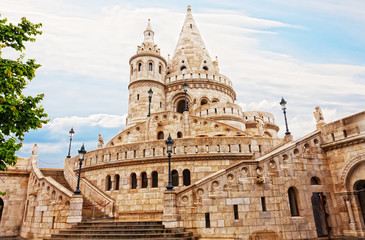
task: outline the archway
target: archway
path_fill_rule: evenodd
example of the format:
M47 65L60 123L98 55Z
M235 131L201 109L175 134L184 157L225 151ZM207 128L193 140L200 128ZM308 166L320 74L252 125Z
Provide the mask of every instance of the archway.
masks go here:
M321 193L316 192L318 193L313 193L313 194L311 198L313 214L315 222L317 234L318 237L322 237L330 235L329 234L328 225L326 215L328 216L325 211L326 199L326 197Z
M361 211L364 223L365 221L365 180L360 180L356 182L354 186L354 190L357 194L358 199L360 206Z
M177 105L177 112L182 113L184 112L185 106L185 100L180 100Z

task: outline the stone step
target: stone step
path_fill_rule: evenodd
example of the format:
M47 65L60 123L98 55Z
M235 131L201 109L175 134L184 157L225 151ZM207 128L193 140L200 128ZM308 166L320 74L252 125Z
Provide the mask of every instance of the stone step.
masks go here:
M163 229L121 229L107 230L87 229L80 229L66 230L62 230L58 233L61 234L100 234L98 233L107 234L147 234L145 233L151 234L155 234L174 233L181 233L177 231L173 231L172 229L165 229L161 228ZM183 231L180 232L183 233Z
M145 221L137 222L128 222L106 221L89 221L85 222L81 222L74 226L70 229L60 230L58 234L52 234L51 238L46 238L51 240L66 239L128 239L132 240L132 239L169 240L195 240L200 239L191 232L187 232L182 228L166 229L161 221L153 221L149 222Z
M123 229L150 229L152 230L165 229L163 226L159 225L110 225L104 224L106 225L102 225L88 226L89 225L84 226L82 225L78 226L74 226L72 229L86 230L91 229L100 230L104 230Z
M182 233L145 233L123 234L111 234L103 233L95 234L97 233L91 234L52 234L52 240L54 236L56 238L75 239L82 239L86 238L93 239L135 239L156 238L172 238L193 237L193 234L190 232L184 232Z

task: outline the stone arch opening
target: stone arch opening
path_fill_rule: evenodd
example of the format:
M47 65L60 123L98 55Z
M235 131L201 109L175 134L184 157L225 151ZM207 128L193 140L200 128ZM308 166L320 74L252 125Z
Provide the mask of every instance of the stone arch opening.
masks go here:
M206 104L208 104L208 99L204 98L202 98L200 103L201 105L202 106Z
M157 139L164 139L164 135L163 131L159 131L157 135Z
M173 186L177 186L179 185L179 181L178 172L177 170L173 170L171 173L172 179L172 184Z
M177 132L177 138L182 138L183 136L182 132Z
M365 221L365 180L358 180L354 185L354 190L357 195L358 199L358 201L360 205L361 214L363 218L364 223Z
M112 184L111 177L109 174L106 178L105 187L106 185L106 191L110 191L112 187Z
M151 62L149 62L149 71L153 71L153 63Z
M142 172L141 175L141 188L147 188L148 184L147 174L146 172Z
M118 174L117 173L114 177L114 181L115 187L114 185L114 190L119 190L120 175Z
M183 184L184 186L188 186L192 183L191 182L190 170L186 169L184 170L183 171Z
M182 113L184 112L185 106L185 100L180 100L177 105L177 112Z
M136 173L132 173L131 176L131 189L136 189L137 187L137 178Z
M299 216L299 211L297 198L298 194L298 190L294 187L290 187L288 190L289 205L290 207L291 216Z
M152 188L157 188L158 186L158 173L159 172L155 171L153 172L152 173Z
M313 185L321 185L321 182L319 178L315 176L313 176L310 181L310 184Z
M0 223L1 221L2 215L4 207L4 202L2 198L0 198Z

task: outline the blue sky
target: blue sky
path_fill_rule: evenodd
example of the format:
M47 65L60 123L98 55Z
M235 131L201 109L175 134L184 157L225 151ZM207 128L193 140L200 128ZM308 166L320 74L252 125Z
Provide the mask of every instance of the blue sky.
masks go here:
M76 154L83 142L88 150L96 149L99 132L108 141L123 128L127 111L129 70L128 61L143 39L143 32L150 17L155 39L164 57L173 53L186 13L186 6L191 4L194 17L211 57L218 56L220 71L232 80L237 96L236 102L245 110L259 110L273 113L280 128L280 137L284 134L283 118L279 103L282 96L287 100L289 128L295 138L299 138L315 129L315 121L312 114L316 105L322 106L326 123L365 109L365 31L365 2L360 0L334 1L325 0L289 1L278 0L176 1L86 1L42 0L28 1L24 0L10 1L0 0L0 13L14 23L24 16L31 21L43 23L43 33L35 43L29 44L25 53L27 58L35 58L42 66L25 92L29 94L45 93L44 106L52 121L38 131L32 131L26 135L24 146L17 154L22 157L29 157L34 142L39 145L40 167L62 167L68 148L68 132L72 126L76 132L72 147L72 155ZM4 51L2 57L14 57L13 53Z

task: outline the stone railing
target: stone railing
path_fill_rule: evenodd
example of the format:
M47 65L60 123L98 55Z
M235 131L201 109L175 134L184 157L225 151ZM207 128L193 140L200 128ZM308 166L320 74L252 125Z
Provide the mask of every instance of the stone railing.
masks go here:
M215 155L219 153L223 154L228 153L256 154L259 156L273 147L281 143L282 139L264 138L255 138L242 136L226 137L209 137L209 138L202 136L203 137L193 138L188 138L174 139L173 156L177 157L182 156L186 156L198 154L210 154ZM133 143L113 146L95 150L88 152L85 156L84 167L127 160L140 160L166 156L166 150L165 139L160 139L162 140L149 141L137 143ZM72 158L70 161L70 168L74 170L78 170L78 162L76 158Z
M91 202L96 203L101 203L105 206L100 210L110 217L114 217L114 210L115 200L113 199L105 193L95 186L85 178L81 178L79 187L82 195L86 198ZM67 181L71 187L75 189L77 184L77 177L73 169L78 170L78 161L77 157L73 157L73 158L65 160L64 174ZM72 163L72 166L69 165Z
M28 184L28 193L23 225L21 229L21 236L28 239L36 239L48 237L59 229L71 228L73 225L82 220L82 198L73 195L71 191L49 176L44 176L38 166L38 156L34 154L30 157L31 165L31 172Z
M248 122L256 122L258 118L264 119L263 120L263 122L266 123L275 125L275 120L273 114L269 113L270 112L256 111L247 111L243 112L243 119Z
M166 76L165 83L166 84L172 83L178 81L193 80L191 81L198 80L213 81L227 85L232 88L232 83L230 79L229 79L225 76L221 74L214 74L210 72L202 71L193 71L195 72L190 72L175 74L173 73Z
M222 103L219 102L215 103L209 103L198 107L194 109L194 115L197 116L201 117L205 117L226 116L235 116L243 119L243 113L241 107L238 105L230 103Z

